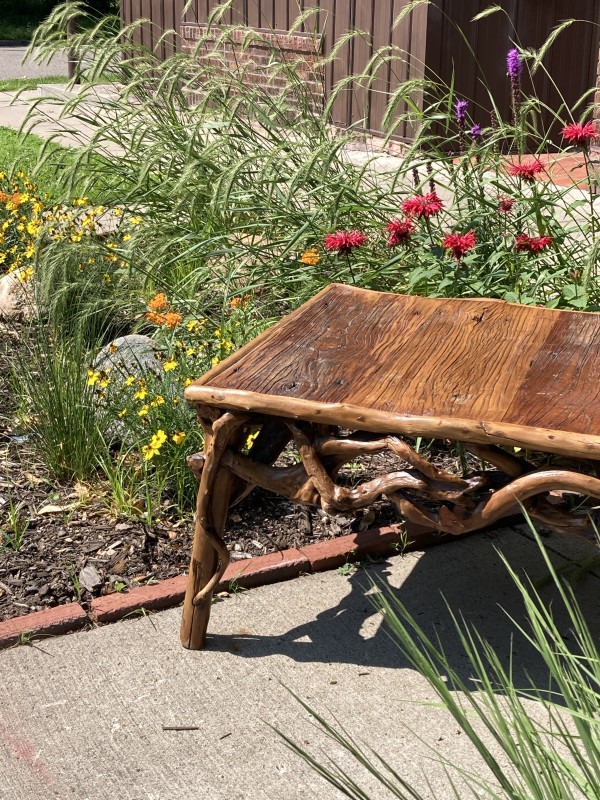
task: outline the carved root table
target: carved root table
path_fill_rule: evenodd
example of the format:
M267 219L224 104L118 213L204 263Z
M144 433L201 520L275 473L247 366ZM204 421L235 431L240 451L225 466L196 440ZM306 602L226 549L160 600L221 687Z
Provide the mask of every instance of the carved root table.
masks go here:
M590 526L591 498L600 498L600 480L595 475L600 453L600 314L560 311L482 299L431 299L374 292L333 284L185 389L186 399L195 405L205 434L205 451L190 458L190 465L199 480L195 535L180 636L185 647L198 650L204 645L212 594L230 560L221 537L229 505L238 502L258 485L296 502L319 506L332 513L366 507L384 494L406 520L455 535L482 528L525 507L530 515L552 529L571 533ZM401 437L454 440L480 459L482 469L461 476L434 466ZM362 455L388 450L400 460L399 469L351 488L335 483L340 467ZM558 466L540 468L514 452L518 448L560 455ZM289 442L294 444L300 460L289 467L272 466ZM259 431L249 450L245 447L250 433Z

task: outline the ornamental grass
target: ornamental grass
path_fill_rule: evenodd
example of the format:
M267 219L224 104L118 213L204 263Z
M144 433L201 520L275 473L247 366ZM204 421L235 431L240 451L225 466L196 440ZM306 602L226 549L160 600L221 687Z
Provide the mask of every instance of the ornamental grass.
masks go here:
M430 638L391 588L374 582L368 596L381 615L387 631L412 669L425 678L439 700L440 710L448 712L479 758L477 766L457 765L440 753L440 746L421 740L430 749L432 761L442 767L444 778L424 794L403 777L407 771L402 756L388 761L364 743L357 742L338 720L330 720L296 696L322 737L318 753L278 730L285 743L327 782L338 789L343 797L361 800L382 797L422 800L426 798L485 798L489 800L596 800L600 783L600 651L573 590L552 563L542 539L528 519L552 588L553 602L548 602L547 592L511 567L503 553L498 553L525 607L523 619L508 616L516 640L530 648L528 660L538 659L548 674L543 686L526 676L522 686L517 683L516 655L511 644L509 655L498 651L449 607L449 614L470 679L463 678L440 641ZM340 749L355 768L341 767ZM376 795L363 787L376 784ZM434 713L436 704L428 703L429 713Z

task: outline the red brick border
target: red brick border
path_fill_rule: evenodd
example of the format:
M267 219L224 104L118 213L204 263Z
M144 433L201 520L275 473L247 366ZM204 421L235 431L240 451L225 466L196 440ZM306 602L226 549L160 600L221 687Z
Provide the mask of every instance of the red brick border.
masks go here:
M74 631L83 627L89 622L88 616L79 603L68 603L37 612L32 613L0 622L0 649L9 647L31 637L53 636Z
M312 544L299 549L294 548L253 558L231 562L217 588L218 592L230 589L233 582L237 587L248 588L282 581L306 574L333 569L367 554L390 554L408 538L408 543L404 550L414 550L451 538L417 526L406 527L400 523L389 527L373 529ZM147 586L139 587L126 592L114 593L92 600L90 617L93 622L103 624L115 621L143 609L153 611L176 606L183 600L187 579L185 575Z
M368 554L389 554L405 543L403 550L414 550L446 541L452 537L412 525L397 524L388 527L373 529L311 544L299 549L290 549L254 558L232 562L228 567L217 589L226 591L234 581L238 587L248 588L290 579L302 574L333 569ZM143 610L153 611L174 607L183 601L187 577L183 575L150 585L135 588L125 592L116 592L93 600L89 614L76 602L0 622L0 649L14 645L25 635L30 634L36 637L61 634L77 630L89 623L106 624Z

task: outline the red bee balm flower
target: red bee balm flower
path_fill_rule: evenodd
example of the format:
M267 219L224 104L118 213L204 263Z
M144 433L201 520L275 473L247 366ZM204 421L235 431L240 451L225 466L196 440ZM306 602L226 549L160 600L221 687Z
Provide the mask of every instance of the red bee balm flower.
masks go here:
M411 236L416 230L415 226L408 219L403 221L397 220L391 220L385 229L390 235L387 242L388 247L393 247L399 245L408 245Z
M354 249L364 245L367 241L367 236L359 231L338 231L335 233L324 236L324 245L327 250L335 251L341 254L348 254Z
M443 207L442 201L434 191L425 195L416 195L406 200L402 203L402 209L407 216L419 218L424 217L428 218L437 214Z
M568 140L570 144L587 149L589 145L596 137L596 130L593 122L588 122L584 124L580 123L574 123L566 125L562 131L563 137Z
M470 230L466 234L454 233L447 234L442 241L442 246L446 249L452 252L453 257L458 260L462 259L466 253L473 249L477 245L477 240L474 231Z
M506 197L500 197L498 204L498 212L500 213L507 214L511 212L514 205L514 201L510 198Z
M551 245L553 241L552 237L548 236L536 237L531 237L526 234L520 234L516 239L515 243L517 251L529 252L534 254L542 251Z
M509 172L510 175L519 177L528 182L534 182L536 175L544 171L544 167L542 163L539 159L535 159L534 161L525 163L515 164L510 167Z

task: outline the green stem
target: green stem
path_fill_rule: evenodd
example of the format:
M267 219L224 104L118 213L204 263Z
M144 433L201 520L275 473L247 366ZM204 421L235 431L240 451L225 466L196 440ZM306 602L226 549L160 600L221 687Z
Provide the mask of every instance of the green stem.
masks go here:
M582 285L585 291L587 290L592 273L594 265L596 261L596 230L594 206L594 195L592 183L591 164L587 147L583 151L588 187L588 192L590 211L590 228L592 245L591 250L591 255L586 264L582 280Z

